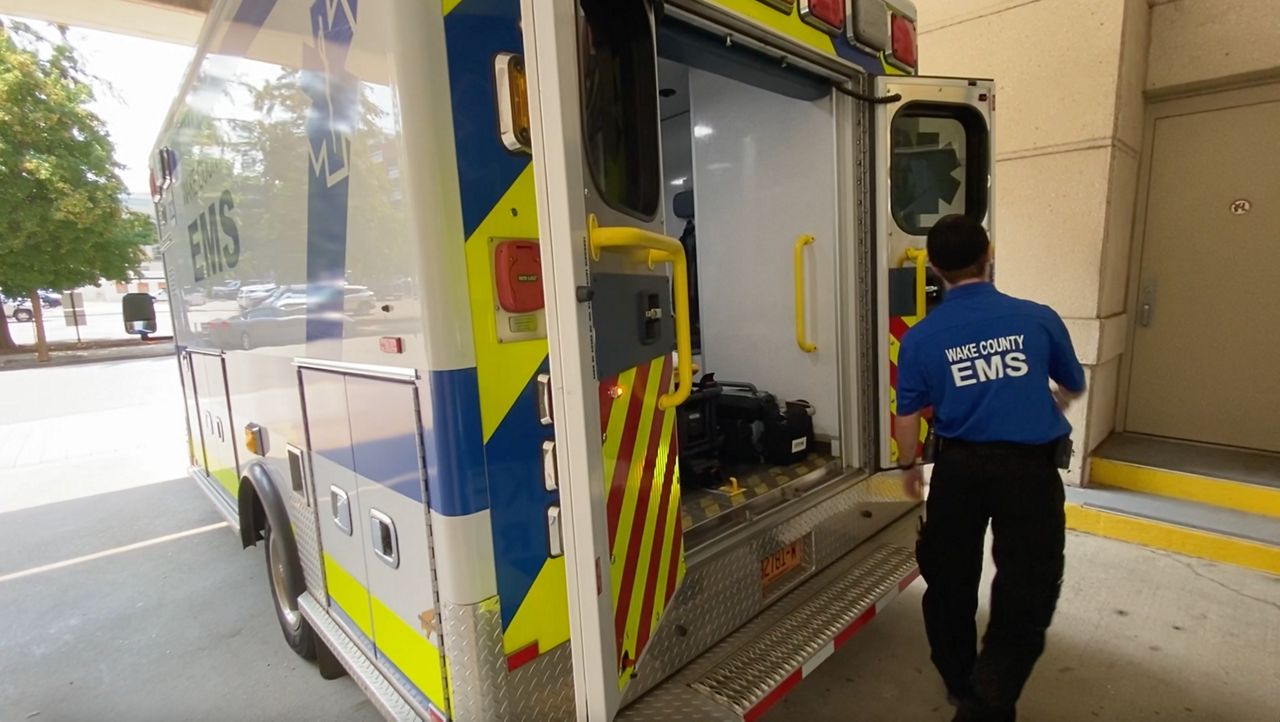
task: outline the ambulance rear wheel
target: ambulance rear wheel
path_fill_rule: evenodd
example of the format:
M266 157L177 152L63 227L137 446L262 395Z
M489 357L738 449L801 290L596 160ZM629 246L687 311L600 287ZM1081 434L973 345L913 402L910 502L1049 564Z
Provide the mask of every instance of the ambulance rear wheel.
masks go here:
M315 634L299 610L297 600L288 593L288 584L290 565L296 563L290 557L286 538L284 534L275 534L268 520L263 531L266 562L275 611L284 637L293 651L304 659L312 660L316 659L316 647Z

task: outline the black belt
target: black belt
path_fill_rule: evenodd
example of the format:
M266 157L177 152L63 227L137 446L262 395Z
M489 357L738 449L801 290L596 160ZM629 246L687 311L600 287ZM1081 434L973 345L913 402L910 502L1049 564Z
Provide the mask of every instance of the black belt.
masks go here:
M982 453L995 453L1041 459L1047 458L1053 461L1059 469L1068 469L1072 451L1072 443L1069 435L1052 441L1040 444L1028 444L1002 441L978 442L957 438L934 437L933 457L937 458L946 450L967 450Z

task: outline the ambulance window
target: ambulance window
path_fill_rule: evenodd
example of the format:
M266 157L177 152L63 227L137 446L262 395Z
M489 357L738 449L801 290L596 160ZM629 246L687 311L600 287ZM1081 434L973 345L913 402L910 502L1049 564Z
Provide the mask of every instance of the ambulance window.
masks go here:
M581 60L584 133L587 161L594 184L603 198L611 207L646 220L651 219L657 214L661 200L660 144L659 140L657 78L653 33L647 0L580 0L584 20L581 41Z
M945 215L960 213L981 221L985 217L988 203L988 150L989 136L985 119L971 106L913 102L895 114L891 127L890 201L894 219L902 230L913 235L925 235L935 222Z

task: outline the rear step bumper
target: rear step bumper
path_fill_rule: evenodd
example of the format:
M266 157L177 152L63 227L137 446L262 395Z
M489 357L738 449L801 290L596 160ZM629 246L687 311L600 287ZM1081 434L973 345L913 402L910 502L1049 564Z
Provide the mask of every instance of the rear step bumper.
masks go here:
M919 575L913 551L917 514L911 512L781 599L760 615L667 680L621 711L617 719L632 722L652 720L756 720L865 626Z

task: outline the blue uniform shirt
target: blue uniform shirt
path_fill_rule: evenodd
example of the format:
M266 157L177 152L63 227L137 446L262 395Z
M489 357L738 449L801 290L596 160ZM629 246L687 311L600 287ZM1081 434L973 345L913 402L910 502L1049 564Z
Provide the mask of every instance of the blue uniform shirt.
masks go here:
M905 335L899 352L897 406L899 415L909 415L932 405L937 436L977 442L1047 443L1070 433L1071 427L1052 398L1048 383L1051 378L1067 391L1080 392L1085 389L1085 378L1062 320L1050 307L1002 294L990 283L973 283L950 288L943 303Z

